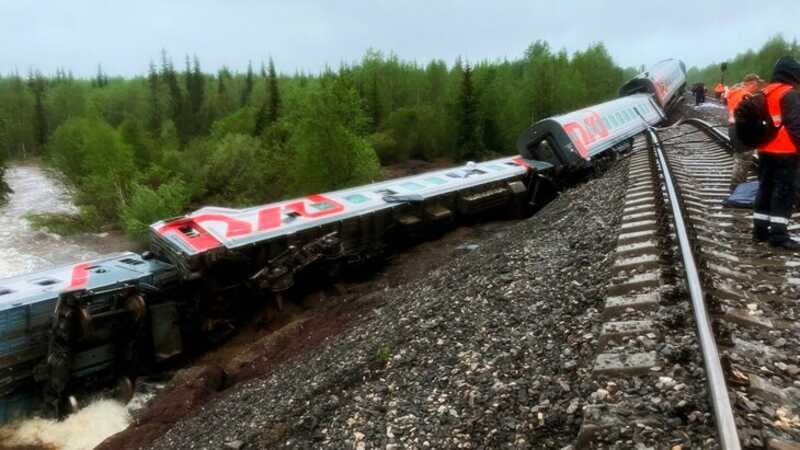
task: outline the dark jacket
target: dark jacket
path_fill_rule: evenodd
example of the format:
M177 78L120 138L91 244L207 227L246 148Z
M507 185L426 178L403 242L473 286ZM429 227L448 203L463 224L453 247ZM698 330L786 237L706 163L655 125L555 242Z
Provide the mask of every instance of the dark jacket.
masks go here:
M781 102L781 108L782 122L797 149L800 149L800 93L798 93L797 88L800 83L800 63L789 57L782 57L776 64L771 81L792 84L795 89L785 94Z

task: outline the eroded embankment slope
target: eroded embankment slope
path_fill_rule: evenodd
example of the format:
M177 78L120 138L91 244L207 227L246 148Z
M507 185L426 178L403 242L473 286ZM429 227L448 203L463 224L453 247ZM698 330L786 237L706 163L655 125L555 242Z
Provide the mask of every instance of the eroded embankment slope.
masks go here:
M248 350L247 361L232 376L251 380L218 393L206 393L213 401L199 401L175 416L167 403L158 404L128 431L108 441L103 448L132 448L135 444L156 448L451 448L463 445L496 448L514 443L520 448L560 448L572 441L579 427L582 401L592 390L590 371L596 340L591 327L602 301L621 210L626 163L622 161L604 175L567 191L531 219L507 225L479 242L478 249L457 253L409 282L369 293L305 319L300 324ZM190 406L195 398L189 381L173 383L173 404ZM208 369L203 379L214 381L214 369ZM212 389L224 383L215 381L204 385ZM185 392L184 403L174 392Z

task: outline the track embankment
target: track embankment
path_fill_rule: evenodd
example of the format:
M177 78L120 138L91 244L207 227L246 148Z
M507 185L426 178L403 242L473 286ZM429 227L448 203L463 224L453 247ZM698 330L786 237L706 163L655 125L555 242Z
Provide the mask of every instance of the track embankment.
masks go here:
M566 192L529 220L485 227L480 239L451 233L444 240L421 245L422 258L407 254L400 270L407 272L404 282L360 294L358 290L345 301L330 302L289 330L251 345L227 375L243 381L225 389L207 384L198 402L190 381L175 382L128 431L109 440L103 448L320 448L496 448L511 445L517 448L559 448L572 441L579 427L584 400L593 390L591 369L598 338L592 330L604 298L621 211L627 163L624 159L605 174Z

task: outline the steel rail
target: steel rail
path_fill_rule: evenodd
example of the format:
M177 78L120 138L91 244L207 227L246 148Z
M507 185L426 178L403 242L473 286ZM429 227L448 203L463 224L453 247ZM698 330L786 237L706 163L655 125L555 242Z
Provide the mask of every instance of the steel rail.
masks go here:
M705 297L685 223L678 193L659 140L653 129L648 129L648 138L655 153L662 172L673 215L673 219L684 266L697 329L697 334L702 353L720 446L724 450L740 450L741 446L717 346L713 333L709 316L704 300Z

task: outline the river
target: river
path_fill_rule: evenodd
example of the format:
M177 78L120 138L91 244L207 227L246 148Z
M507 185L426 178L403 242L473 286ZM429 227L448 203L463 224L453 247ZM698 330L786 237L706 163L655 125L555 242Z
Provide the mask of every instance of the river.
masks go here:
M12 191L7 204L0 208L0 278L33 271L55 265L67 264L94 258L102 254L133 249L133 245L118 233L88 233L66 238L43 230L35 230L26 218L27 214L54 213L76 214L78 210L72 201L69 190L59 179L36 162L12 163L6 170L5 178Z

